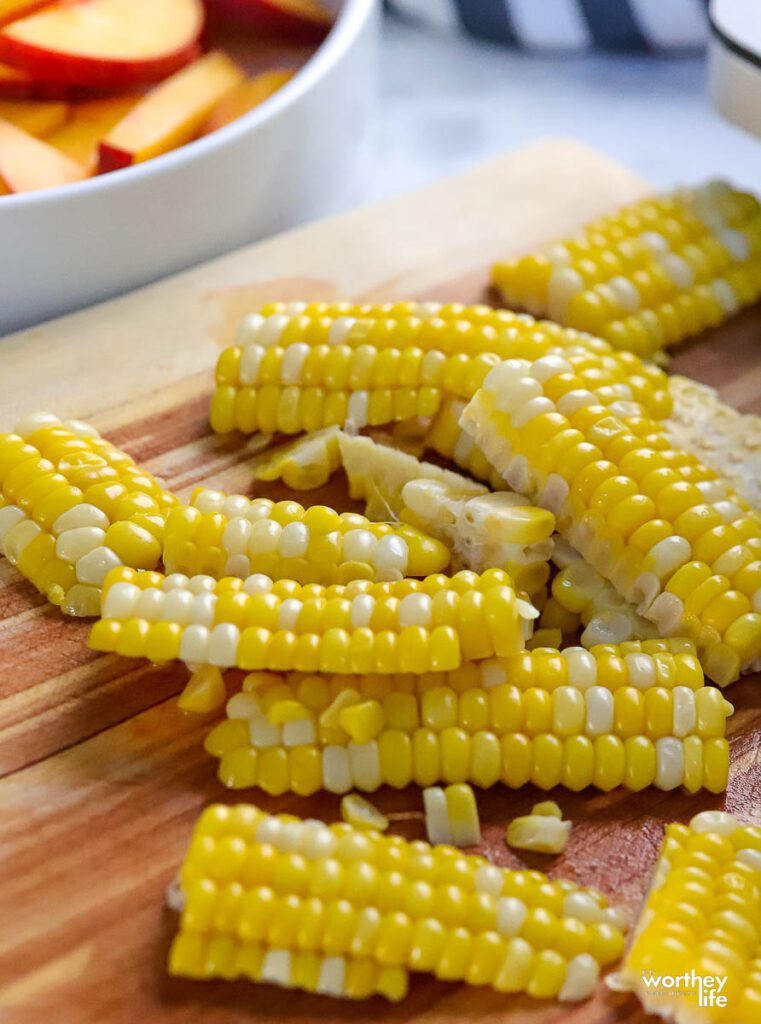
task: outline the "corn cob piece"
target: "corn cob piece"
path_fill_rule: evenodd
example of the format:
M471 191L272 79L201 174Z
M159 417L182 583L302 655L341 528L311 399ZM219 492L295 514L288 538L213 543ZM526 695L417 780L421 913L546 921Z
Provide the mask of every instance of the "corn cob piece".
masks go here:
M721 685L730 684L761 655L761 522L751 508L696 457L671 446L661 426L646 418L617 417L597 401L593 390L579 396L575 377L559 353L550 361L511 360L499 365L463 414L463 424L511 486L556 514L559 532L644 616L655 623L661 635L684 635L695 641L707 675Z
M427 531L445 543L453 551L453 567L467 567L479 573L490 567L500 567L508 573L517 589L527 593L533 604L541 609L546 599L546 586L550 573L549 561L553 548L554 516L546 510L533 506L521 495L504 491L471 497L470 493L446 479L415 479L404 485L402 493L404 505L400 515L403 521Z
M110 574L103 588L102 619L94 625L88 642L95 649L162 662L179 659L189 664L204 664L253 670L390 673L444 671L456 668L466 659L513 654L522 648L537 612L527 601L517 598L506 573L493 569L481 575L465 571L450 577L435 574L424 579L376 584L364 580L328 587L254 575L245 580L229 577L219 581L204 575L190 577L119 569Z
M622 916L600 893L565 881L551 881L541 873L498 868L479 856L464 857L455 848L356 830L344 823L330 826L285 815L271 816L250 805L208 807L198 823L180 874L181 922L169 955L169 974L199 978L240 977L348 998L362 998L378 992L395 1001L406 993L408 971L432 972L440 979L488 985L501 992L525 992L534 997L575 1001L590 996L601 972L623 954Z
M194 491L188 504L173 509L167 517L163 561L168 573L207 574L217 579L227 576L245 577L262 573L274 579L291 579L303 584L318 583L326 586L358 579L400 582L405 576L425 576L442 571L450 562L448 547L408 524L374 523L357 513L338 513L326 506L316 505L306 509L295 501L274 502L265 498L251 499L201 487Z
M429 841L434 844L447 844L457 847L466 847L478 844L481 840L480 824L475 796L471 787L465 783L454 783L444 788L436 786L428 787L423 790L426 830Z
M366 515L373 520L397 520L405 505L402 496L403 487L411 480L427 479L438 480L474 497L488 493L487 488L456 473L420 459L411 454L375 441L369 437L342 433L339 438L341 461L348 479L350 497L366 501Z
M537 358L553 346L562 345L580 375L591 374L598 386L610 385L609 401L614 404L632 395L654 415L665 415L670 407L664 376L629 353L615 353L605 342L548 324L528 323L499 330L462 321L412 318L397 320L288 316L278 314L257 320L258 327L245 336L244 342L222 351L216 368L216 389L211 406L211 426L217 432L281 432L289 434L349 423L357 428L434 415L445 395L470 399L492 367L502 359L529 353Z
M153 568L160 562L166 514L178 502L156 479L136 465L130 457L99 436L95 429L79 421L62 421L50 414L36 413L19 423L15 433L0 435L0 489L4 503L0 513L0 550L50 601L72 616L93 616L99 613L101 585L109 569L124 564L138 568Z
M617 592L614 586L590 565L562 538L558 538L553 547L553 560L560 570L552 580L552 594L559 607L573 616L578 616L578 622L585 627L580 638L581 645L589 648L598 644L617 643L633 639L649 639L657 636L656 626L636 613L636 608Z
M648 356L718 323L761 296L761 216L757 199L717 181L702 187L648 199L588 225L577 238L549 246L538 253L494 266L492 276L505 301L574 328L600 335L615 346Z
M256 467L254 479L266 481L282 480L289 488L296 490L310 490L324 485L341 464L341 458L338 440L341 430L335 425L310 433L294 442L275 451L270 458Z
M673 400L673 412L664 422L664 428L673 444L692 453L713 469L746 501L757 510L761 510L761 417L753 414L743 414L721 400L715 389L682 376L674 375L669 378L669 390Z
M761 915L761 828L741 825L731 814L720 811L698 813L688 824L668 824L647 901L637 926L634 940L621 973L611 980L611 987L636 992L646 1010L680 1024L717 1021L756 1024L761 1020L761 987L758 922Z
M296 674L288 677L255 675L245 678L242 691L227 702L227 717L207 736L206 751L220 758L219 778L232 789L256 785L275 795L290 790L305 796L323 788L336 792L373 791L384 783L395 787L470 782L484 789L499 782L515 789L529 782L545 789L561 784L575 791L592 785L605 791L621 785L636 791L654 783L658 788L721 791L726 787L729 759L724 725L733 708L715 687L706 686L692 644L680 641L644 641L592 649L536 650L508 658L466 664L456 671L415 676L337 676L331 679ZM281 725L286 705L290 720Z
M530 814L513 819L508 826L506 833L506 844L514 848L544 853L559 854L564 850L570 833L571 822L562 820L562 812L558 805L550 800L535 804Z

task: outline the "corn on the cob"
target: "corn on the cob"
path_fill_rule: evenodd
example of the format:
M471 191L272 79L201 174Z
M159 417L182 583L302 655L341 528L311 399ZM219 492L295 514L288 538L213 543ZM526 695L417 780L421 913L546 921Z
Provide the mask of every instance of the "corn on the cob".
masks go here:
M500 782L514 788L532 782L544 789L560 784L576 790L592 785L605 790L621 785L636 791L654 783L658 788L720 791L726 787L729 757L724 725L733 708L715 687L706 686L692 645L676 641L646 641L592 649L538 650L503 659L467 664L454 672L384 678L377 675L323 677L294 675L285 678L254 673L228 702L227 717L207 736L206 751L220 758L219 779L232 788L259 787L276 794L291 790L305 796L321 788L337 792L372 791L384 783L400 789L410 784L469 782L484 788ZM287 706L293 718L282 725L281 708Z
M546 510L533 506L521 495L504 491L472 497L470 489L463 491L459 481L454 486L449 479L415 479L404 485L402 493L404 505L400 515L402 520L430 533L445 543L453 551L453 567L467 567L479 573L490 567L498 567L507 571L517 589L527 593L532 602L541 609L546 598L546 587L550 570L548 561L553 551L554 516Z
M216 368L216 389L211 406L211 426L216 432L228 434L231 430L294 433L350 423L356 428L434 415L446 394L470 399L495 363L515 355L538 357L554 346L562 345L582 378L589 374L599 387L608 386L610 404L615 405L630 396L644 403L652 415L665 415L670 404L663 375L629 353L615 353L606 342L549 324L528 323L499 329L437 318L364 319L274 315L257 319L258 328L247 333L244 342L222 352Z
M282 480L289 488L296 490L310 490L324 485L341 464L341 458L338 441L341 432L338 426L333 425L310 433L294 442L278 449L266 460L257 466L254 473L254 479L266 481Z
M178 500L162 488L158 481L135 464L131 458L100 437L92 427L79 421L61 421L51 414L37 413L19 423L15 433L0 435L0 491L4 499L0 515L0 551L52 602L67 614L90 617L99 613L101 583L110 569L123 564L138 568L153 568L160 562L166 513Z
M493 267L493 280L508 304L520 306L536 314L547 315L559 323L599 335L617 347L648 355L721 322L741 307L755 302L761 293L761 218L757 199L718 181L694 190L683 190L641 202L590 224L576 238L551 245L540 252Z
M559 569L552 582L552 594L559 607L574 617L578 616L578 623L585 627L579 639L584 647L591 647L603 643L619 643L632 639L652 639L658 634L655 625L637 614L635 607L618 593L613 585L588 563L562 538L557 538L553 547L553 561ZM568 629L570 618L564 625Z
M350 497L366 501L366 513L370 519L378 521L397 520L405 505L402 496L403 487L411 480L424 479L438 480L472 496L488 493L487 488L456 473L420 459L409 453L385 444L378 443L369 437L341 433L339 440L341 462L347 475Z
M471 787L465 783L454 783L444 788L436 786L427 787L423 790L426 830L429 842L436 844L447 844L457 847L464 847L476 845L481 842L480 824L475 796Z
M182 919L169 956L169 973L196 978L241 977L350 998L362 998L378 992L395 1001L405 996L408 971L433 972L439 979L491 986L499 992L525 992L536 998L585 999L593 992L601 969L615 962L623 952L622 915L598 892L563 881L550 881L543 873L502 869L477 856L464 857L455 848L356 830L344 823L330 826L285 815L271 816L248 804L235 807L211 806L197 824L179 879Z
M668 824L646 904L638 923L634 941L621 971L610 986L636 992L647 1011L681 1024L716 1021L755 1024L761 1021L761 976L759 972L759 918L761 914L761 828L741 825L730 813L708 810L695 816L688 825Z
M706 673L721 686L732 682L761 655L761 522L751 508L696 457L671 446L661 426L644 416L615 416L590 389L580 393L569 365L558 352L551 359L506 361L490 374L485 385L463 413L463 423L510 485L557 515L559 532L645 617L654 622L662 635L685 635L696 642Z
M262 573L274 579L291 579L303 584L345 584L354 579L399 581L408 576L425 576L442 571L449 565L450 553L445 545L408 524L373 523L360 513L338 513L328 506L316 505L306 509L295 501L274 502L265 498L251 499L206 488L196 488L188 505L177 506L167 517L163 558L168 573L207 574L217 579L226 576L246 577Z
M513 819L508 826L506 833L506 843L513 848L545 853L557 854L563 852L570 833L571 822L562 820L562 813L558 805L550 800L536 804L532 809L530 814Z
M669 378L669 390L673 400L673 412L664 422L664 427L673 444L692 453L713 469L743 498L757 510L761 510L761 416L741 413L721 400L715 389L685 377L674 375Z
M466 570L451 577L436 574L420 580L383 583L355 580L345 586L300 585L291 580L273 581L264 575L254 575L245 580L229 577L219 581L204 575L192 577L119 569L109 574L103 589L102 619L93 626L89 641L92 648L162 662L177 659L190 663L255 670L383 673L445 671L458 667L466 659L514 654L522 648L536 612L528 602L517 597L506 574L496 569L479 576Z

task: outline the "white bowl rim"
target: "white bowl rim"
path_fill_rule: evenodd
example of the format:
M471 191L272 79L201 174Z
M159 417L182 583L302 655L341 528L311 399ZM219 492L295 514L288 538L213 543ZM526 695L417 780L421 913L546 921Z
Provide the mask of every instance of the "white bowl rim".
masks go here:
M289 81L259 105L220 129L159 156L123 169L61 186L30 192L2 196L0 200L0 218L4 208L29 206L38 207L57 203L67 198L74 198L116 188L134 181L159 177L164 173L220 148L259 125L271 120L310 90L350 47L374 8L377 0L344 0L335 23L326 38L314 53Z

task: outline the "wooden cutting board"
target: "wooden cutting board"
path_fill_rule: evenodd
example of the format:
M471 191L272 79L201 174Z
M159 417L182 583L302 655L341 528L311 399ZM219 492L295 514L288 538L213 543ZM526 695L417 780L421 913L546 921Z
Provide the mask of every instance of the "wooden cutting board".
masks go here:
M223 790L200 743L214 719L182 715L173 699L188 677L181 665L159 668L87 651L87 624L65 620L0 559L0 1020L4 1024L148 1024L350 1020L519 1022L597 1024L645 1019L632 997L610 996L601 985L595 998L581 1007L558 1007L415 977L409 999L393 1008L380 999L354 1005L243 983L192 983L166 979L164 962L177 919L164 905L164 891L177 870L197 814L209 801L241 799ZM0 430L9 429L20 414L41 408L90 419L184 498L198 481L250 493L253 444L217 440L206 426L215 357L237 315L267 299L353 297L358 299L435 298L472 302L485 299L490 262L574 231L582 222L648 192L643 180L600 155L567 140L539 144L419 192L280 236L107 304L0 341ZM727 799L659 793L553 793L575 826L563 857L518 856L503 845L505 823L535 802L537 791L496 788L478 797L484 832L482 852L501 865L523 864L600 887L635 914L645 889L665 822L721 805L758 824L761 771L757 763L758 687L750 678L731 689L738 711L731 723L733 768ZM761 408L761 352L756 344L760 314L756 309L675 357L675 367L716 385L742 409ZM339 801L330 795L268 799L253 791L251 798L268 808L335 820ZM377 793L377 804L389 813L420 810L420 792L413 789ZM340 480L306 498L351 508ZM410 818L393 826L409 837L423 837L422 820Z

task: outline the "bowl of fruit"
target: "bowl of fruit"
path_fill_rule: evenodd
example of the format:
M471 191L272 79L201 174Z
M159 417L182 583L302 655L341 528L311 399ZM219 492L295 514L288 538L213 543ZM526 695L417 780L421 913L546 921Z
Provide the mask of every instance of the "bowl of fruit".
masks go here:
M356 163L373 100L378 22L377 0L20 0L0 0L0 239L0 334L29 325L144 284L319 214Z

